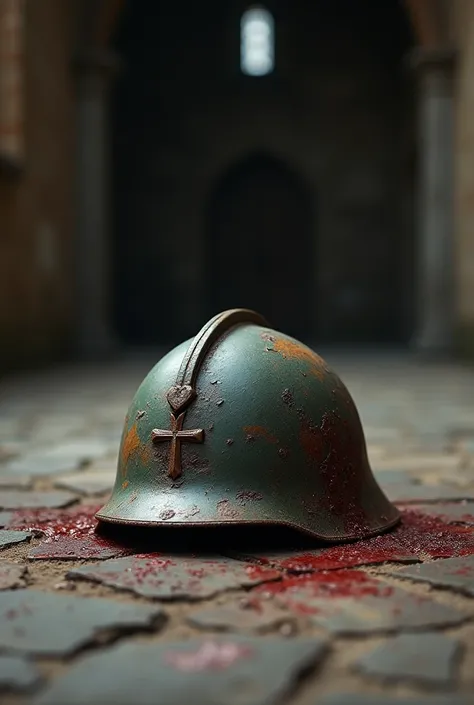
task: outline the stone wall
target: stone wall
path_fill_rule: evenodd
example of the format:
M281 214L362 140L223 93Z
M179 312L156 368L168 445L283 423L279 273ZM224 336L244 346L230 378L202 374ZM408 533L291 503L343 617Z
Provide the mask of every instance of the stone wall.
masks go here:
M412 80L401 64L410 41L407 20L398 2L374 5L366 0L311 3L300 0L291 3L291 12L276 0L268 4L277 19L277 72L265 81L244 81L238 70L238 22L244 3L192 5L186 14L166 3L143 1L137 13L124 13L117 46L126 63L115 105L115 320L124 338L161 340L194 332L196 321L207 315L206 282L207 205L227 172L253 152L263 152L282 160L306 185L313 202L315 247L314 332L317 338L338 339L347 329L384 339L389 331L408 340L413 328L414 290L413 184L416 171L416 149L411 102ZM54 359L67 349L74 322L72 303L73 257L74 88L71 61L77 28L76 2L26 0L26 28L22 101L17 106L25 121L18 143L19 171L0 158L0 367ZM455 212L456 317L459 347L474 356L474 177L474 131L471 124L474 111L474 8L471 0L453 0L453 40L458 49L456 88ZM137 335L124 325L123 308L133 312Z
M71 307L71 241L73 222L72 212L74 155L74 101L71 65L74 25L74 3L66 3L61 0L27 0L24 42L25 50L23 68L24 94L24 160L16 174L0 163L0 341L0 369L53 359L62 353L67 345L72 324Z

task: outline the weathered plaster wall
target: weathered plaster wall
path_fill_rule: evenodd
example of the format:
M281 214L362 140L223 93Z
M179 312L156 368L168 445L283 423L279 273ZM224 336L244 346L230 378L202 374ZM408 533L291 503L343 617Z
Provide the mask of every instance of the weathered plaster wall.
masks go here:
M25 93L25 161L23 169L17 175L1 169L0 177L0 369L19 364L37 363L44 359L53 359L62 353L67 345L73 320L71 314L71 242L73 223L74 115L73 78L71 70L72 49L74 41L74 3L66 3L61 0L27 0L24 69Z

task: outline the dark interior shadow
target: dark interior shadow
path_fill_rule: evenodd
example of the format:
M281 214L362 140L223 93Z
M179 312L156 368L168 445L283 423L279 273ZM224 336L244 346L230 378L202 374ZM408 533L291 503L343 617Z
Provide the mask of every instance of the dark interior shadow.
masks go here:
M219 553L250 554L272 552L284 552L312 550L333 545L312 539L291 528L254 525L247 526L169 527L151 528L102 523L96 527L96 535L111 543L132 549L134 553L197 553L201 556Z
M297 337L307 338L313 332L315 319L314 307L307 303L315 300L315 239L312 196L303 181L285 162L269 154L256 152L231 167L218 182L211 195L208 206L207 222L208 308L210 316L217 311L235 307L244 307L256 310L266 317L271 326Z

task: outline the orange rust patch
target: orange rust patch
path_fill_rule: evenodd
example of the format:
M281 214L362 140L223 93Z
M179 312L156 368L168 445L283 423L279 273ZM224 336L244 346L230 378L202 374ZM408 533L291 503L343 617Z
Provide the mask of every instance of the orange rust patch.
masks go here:
M128 487L129 483L129 481L127 480L122 483L122 489L124 490Z
M152 459L152 449L150 444L146 445L145 444L140 453L140 458L141 462L145 465L149 465L151 463Z
M283 358L302 361L311 365L311 373L315 375L318 379L323 380L327 372L327 367L323 359L313 351L302 345L286 339L276 338L273 344L273 350L279 353Z
M262 438L266 440L271 443L276 444L278 443L278 439L272 434L264 427L260 426L247 426L243 428L244 433L255 438Z
M128 462L131 455L136 452L140 445L140 439L137 432L136 422L130 429L124 438L122 445L121 457L122 463L122 467L126 468L125 467Z

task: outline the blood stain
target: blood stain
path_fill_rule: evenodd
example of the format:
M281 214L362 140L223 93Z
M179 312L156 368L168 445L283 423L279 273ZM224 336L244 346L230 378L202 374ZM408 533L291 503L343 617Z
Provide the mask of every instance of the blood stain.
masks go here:
M247 574L252 580L257 581L261 581L262 583L266 581L273 581L281 577L281 573L276 570L269 568L265 568L261 566L255 565L248 565L245 570Z
M89 505L67 510L18 510L13 513L6 528L13 529L34 531L43 533L44 539L40 546L33 550L34 558L62 558L66 559L81 558L109 557L126 554L131 551L114 541L97 534L96 529L98 523L95 517L96 512L100 509L100 505Z
M195 651L170 651L165 654L164 659L167 664L182 672L193 672L223 670L228 668L236 662L244 658L248 658L253 654L253 650L249 646L228 642L206 641L198 646Z
M316 573L309 575L303 575L286 577L280 581L259 586L252 591L252 595L264 597L276 596L294 611L303 614L314 614L318 612L317 608L306 601L312 598L357 598L365 596L388 597L392 592L391 586L382 584L365 573L355 570L334 570Z
M474 532L473 528L446 524L441 519L410 510L402 509L402 521L397 527L388 533L352 543L339 545L323 549L317 553L295 553L295 556L272 562L277 568L297 572L306 572L328 570L381 563L406 559L421 560L429 558L445 558L457 556L474 555Z

